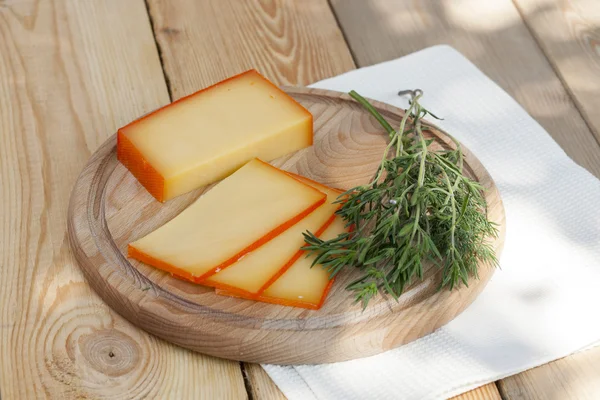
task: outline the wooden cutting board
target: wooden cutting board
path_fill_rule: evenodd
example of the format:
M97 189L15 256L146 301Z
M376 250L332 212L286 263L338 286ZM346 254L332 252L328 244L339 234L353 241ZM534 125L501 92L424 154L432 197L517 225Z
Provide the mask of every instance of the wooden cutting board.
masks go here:
M355 273L343 273L336 281L323 307L316 311L262 303L216 295L212 289L177 279L168 274L126 257L128 243L147 234L171 219L193 202L206 188L181 196L164 204L158 203L116 159L116 139L114 135L96 151L82 172L73 189L68 216L69 237L73 251L90 284L111 307L137 326L172 343L213 356L251 362L282 364L328 363L373 355L415 340L441 327L462 312L480 293L494 272L493 268L482 264L479 279L471 279L469 286L452 291L437 291L440 275L433 270L426 271L423 281L410 286L398 301L380 296L365 309L353 302L353 294L344 289ZM315 144L311 147L274 161L274 165L292 171L333 187L348 188L367 182L380 162L387 135L375 120L348 96L337 92L303 88L284 88L314 115ZM502 249L505 227L504 209L493 180L475 156L464 148L467 171L486 188L489 219L499 225L500 235L494 244L498 257ZM404 111L378 102L372 104L396 127ZM440 130L431 127L431 135L440 146L449 147L451 143Z

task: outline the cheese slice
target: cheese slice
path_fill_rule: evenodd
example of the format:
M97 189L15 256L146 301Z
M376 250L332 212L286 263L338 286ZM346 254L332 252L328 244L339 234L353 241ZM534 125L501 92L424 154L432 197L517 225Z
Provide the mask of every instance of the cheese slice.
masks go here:
M304 257L305 252L281 276L257 296L249 297L237 292L216 288L216 294L258 300L264 302L310 309L317 309L321 308L334 281L329 279L329 273L319 265L311 266L315 256ZM330 240L347 231L344 220L339 217L335 217L334 221L330 224L320 237L324 240Z
M205 279L201 283L205 285L224 289L250 297L256 295L267 287L287 270L304 253L300 249L304 244L303 232L310 231L319 236L335 218L334 212L339 208L339 204L332 204L342 192L300 176L293 176L327 195L327 201L302 220L272 240L253 251L247 254L234 264L223 270Z
M259 300L284 305L308 308L313 309L320 309L334 281L329 277L329 272L319 265L311 266L316 256L312 255L308 257L302 257L295 262L283 275L261 293ZM347 231L344 220L338 216L320 237L324 240L330 240Z
M312 145L312 115L297 102L254 70L250 70L186 97L185 97L118 130L117 155L119 160L158 201L165 201L192 190L224 178L255 157L268 161L308 146Z
M198 281L234 263L246 254L279 235L302 219L325 202L326 195L312 187L292 177L287 173L261 161L254 159L218 184L172 220L146 236L129 245L129 256L183 278L193 281Z

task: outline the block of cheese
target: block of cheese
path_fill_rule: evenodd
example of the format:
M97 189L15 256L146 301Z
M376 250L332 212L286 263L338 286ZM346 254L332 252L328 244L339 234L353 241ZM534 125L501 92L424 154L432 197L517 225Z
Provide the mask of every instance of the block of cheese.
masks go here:
M189 280L196 282L234 263L248 253L284 232L289 228L300 221L326 201L326 195L314 188L294 178L285 172L256 159L251 161L215 186L172 220L146 236L130 244L128 249L130 257Z
M267 288L257 296L250 299L287 306L292 306L313 309L318 309L322 306L333 283L329 278L329 273L319 265L311 266L315 256L306 257L303 255L294 262L293 265ZM320 237L325 240L332 239L347 231L344 220L337 216ZM216 289L217 294L245 298L249 298L244 295L226 290Z
M311 113L256 71L250 70L183 98L119 129L117 141L117 155L119 160L158 201L165 201L192 190L224 178L253 158L258 158L268 161L311 145L313 138L313 126Z
M303 233L309 230L319 236L335 218L334 212L339 208L339 204L332 204L342 192L300 176L292 175L303 182L326 194L327 201L302 220L281 234L260 247L242 257L239 261L202 281L203 285L216 287L248 296L256 295L267 287L289 268L304 252L299 249L305 245Z

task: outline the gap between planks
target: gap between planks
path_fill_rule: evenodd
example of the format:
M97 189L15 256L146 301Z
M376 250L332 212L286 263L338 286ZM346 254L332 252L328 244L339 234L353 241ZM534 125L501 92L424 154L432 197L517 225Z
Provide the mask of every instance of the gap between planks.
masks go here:
M168 93L170 102L173 102L173 96L171 87L171 83L168 75L165 69L163 53L160 45L158 42L155 29L154 22L153 18L150 11L149 0L143 0L145 6L149 24L152 32L152 36L155 44L157 53L160 61L161 68Z
M337 13L336 13L332 3L332 0L327 0L327 3L329 7L329 9L334 19L337 26L341 33L345 43L351 56L355 68L357 68L359 64L356 55L354 51L350 45L347 37L338 17Z
M533 39L535 40L546 59L565 89L570 98L595 140L600 146L600 126L597 126L591 121L590 116L584 109L584 104L579 99L574 89L570 84L567 77L563 72L559 64L550 53L543 37L543 32L539 32L542 28L534 29L528 13L524 7L527 7L523 0L512 0L513 4L520 15L523 23L530 33ZM557 3L555 8L559 8L557 0L551 0ZM524 0L533 3L537 3L538 1ZM598 96L600 96L600 92L597 92ZM598 7L600 11L600 6Z

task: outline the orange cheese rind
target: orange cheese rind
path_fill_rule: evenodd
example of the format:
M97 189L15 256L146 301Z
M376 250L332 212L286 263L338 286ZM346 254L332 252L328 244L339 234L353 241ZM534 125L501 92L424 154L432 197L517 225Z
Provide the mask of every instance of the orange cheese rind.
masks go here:
M160 202L164 202L164 177L149 164L142 154L132 142L127 137L120 129L117 134L117 158L136 178L148 192Z
M334 283L335 278L330 280L317 304L310 302L304 301L301 299L295 299L293 300L274 297L270 297L263 295L248 297L241 293L224 289L216 288L215 293L219 295L243 299L250 300L285 306L303 308L313 310L319 310L323 305Z
M299 249L297 253L272 277L259 289L257 296L260 297L262 293L286 272L298 260L301 256L305 254L304 250ZM313 234L318 237L332 224L336 216L332 215L322 227Z
M195 282L195 277L190 273L171 264L156 258L141 251L131 244L128 244L128 257L132 258L154 267L162 270L183 279L188 281Z

